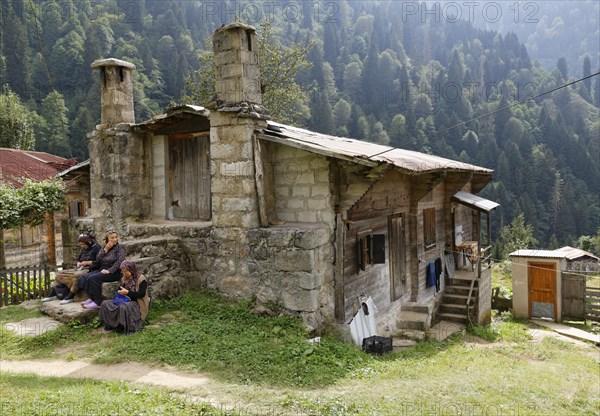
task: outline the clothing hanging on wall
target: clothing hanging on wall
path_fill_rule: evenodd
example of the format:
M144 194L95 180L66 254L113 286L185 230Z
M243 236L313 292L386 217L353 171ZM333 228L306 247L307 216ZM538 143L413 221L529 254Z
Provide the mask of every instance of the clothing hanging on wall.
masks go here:
M435 263L434 261L427 263L426 274L426 287L430 287L435 286L436 282L436 276Z
M440 292L440 280L442 273L442 260L439 256L435 261L435 272L436 278L435 282L436 288L436 292Z

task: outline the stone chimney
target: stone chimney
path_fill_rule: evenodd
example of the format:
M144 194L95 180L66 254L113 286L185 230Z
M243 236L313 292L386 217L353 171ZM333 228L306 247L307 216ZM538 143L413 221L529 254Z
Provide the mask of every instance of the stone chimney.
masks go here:
M213 48L215 67L215 83L216 95L212 106L220 110L250 113L264 117L267 113L262 104L262 95L261 90L258 45L255 28L241 23L233 23L216 30L213 36Z
M211 143L210 147L212 166L211 188L212 200L212 220L215 227L250 229L259 226L258 205L258 198L255 173L255 152L256 142L255 131L266 128L267 113L262 105L257 41L255 28L239 23L234 23L217 30L213 36L213 45L215 68L216 95L210 105Z
M112 58L109 59L97 60L92 63L90 67L100 69L101 83L101 125L104 127L113 127L120 123L135 123L133 94L132 71L136 69L135 65L125 61Z

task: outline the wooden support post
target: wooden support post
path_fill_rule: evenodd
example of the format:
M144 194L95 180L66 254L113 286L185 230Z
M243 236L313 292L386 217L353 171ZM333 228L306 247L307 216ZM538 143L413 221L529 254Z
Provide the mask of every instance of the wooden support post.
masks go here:
M5 248L4 233L4 229L0 227L0 269L2 269L6 267L6 259Z
M409 258L410 284L411 291L410 302L417 302L419 291L419 251L417 242L418 240L418 225L419 221L418 214L418 200L411 199L410 203L408 220L409 234L410 247L408 248L409 252Z
M345 225L341 215L339 212L336 216L335 243L334 283L335 285L334 290L335 302L334 300L335 310L335 316L338 323L343 323L345 318L344 286L344 253L345 231Z
M46 213L45 217L47 240L47 257L50 269L55 272L57 268L56 261L56 247L55 232L55 228L54 213Z
M270 224L267 212L265 190L265 181L262 160L262 155L260 142L254 134L252 138L254 153L255 177L258 201L259 220L262 227L269 227Z

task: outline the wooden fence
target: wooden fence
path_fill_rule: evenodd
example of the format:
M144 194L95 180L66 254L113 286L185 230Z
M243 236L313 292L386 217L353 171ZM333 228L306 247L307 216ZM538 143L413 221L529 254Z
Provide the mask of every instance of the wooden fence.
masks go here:
M595 321L600 322L600 288L594 288L586 287L586 318Z
M0 283L1 289L0 306L11 305L15 305L27 300L38 299L44 296L49 292L51 285L51 277L49 264L45 263L44 264L32 266L0 269Z
M562 272L562 294L563 318L584 319L600 321L600 286L598 283L598 277L593 277L598 273L570 272Z

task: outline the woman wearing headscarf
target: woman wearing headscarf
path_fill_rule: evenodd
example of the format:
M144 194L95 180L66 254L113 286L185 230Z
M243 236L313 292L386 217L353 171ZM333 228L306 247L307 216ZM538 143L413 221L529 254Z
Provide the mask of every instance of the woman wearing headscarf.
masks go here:
M119 289L113 300L107 300L102 303L99 313L99 317L106 331L112 330L118 327L122 327L127 335L141 330L149 308L148 283L145 278L138 270L136 265L132 261L126 260L121 263L121 272L122 276Z
M79 279L88 273L94 270L93 265L96 258L102 247L96 241L95 236L87 232L79 235L78 240L81 250L76 265L76 269L70 269L64 270L56 274L54 287L49 295L40 301L45 302L55 300L58 298L62 299L60 304L67 304L72 302L78 291ZM64 298L60 296L61 289L66 292L68 292Z
M79 279L79 288L86 292L90 298L81 305L87 309L99 309L102 302L102 283L119 281L121 278L120 264L125 260L125 249L118 241L119 237L117 232L113 231L109 231L105 238L105 246L99 251L94 264L95 271L89 273L83 278Z

